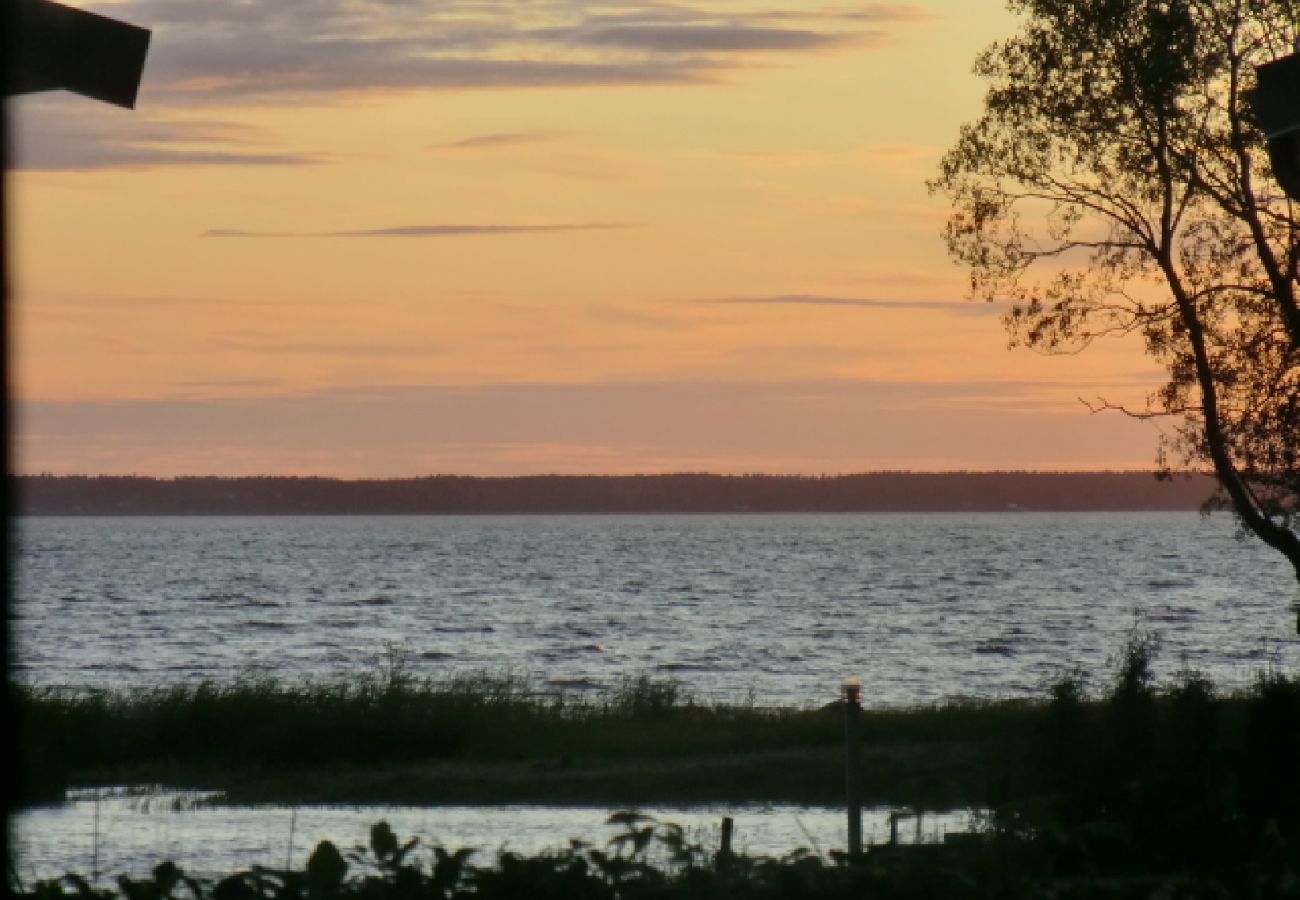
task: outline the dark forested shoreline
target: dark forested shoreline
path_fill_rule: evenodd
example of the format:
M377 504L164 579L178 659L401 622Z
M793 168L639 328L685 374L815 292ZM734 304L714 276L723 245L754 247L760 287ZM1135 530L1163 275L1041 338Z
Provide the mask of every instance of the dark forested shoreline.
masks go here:
M882 472L834 476L671 474L666 475L481 477L444 475L396 479L350 480L316 477L278 477L10 476L12 508L21 515L338 515L365 514L836 512L1087 511L1197 510L1215 491L1212 477L1197 474L1159 480L1150 472L1044 473L1040 472L938 473Z

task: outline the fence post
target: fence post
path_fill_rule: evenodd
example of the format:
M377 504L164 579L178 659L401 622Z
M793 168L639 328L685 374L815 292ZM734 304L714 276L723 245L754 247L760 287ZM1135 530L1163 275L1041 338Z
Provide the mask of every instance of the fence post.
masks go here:
M848 851L851 856L860 856L862 852L862 788L860 746L861 682L856 679L848 679L842 685L842 698L845 714L845 747L847 823L848 827Z
M719 871L726 871L730 866L732 859L732 841L734 825L733 817L726 816L722 818L721 829L721 845L716 860L716 866Z

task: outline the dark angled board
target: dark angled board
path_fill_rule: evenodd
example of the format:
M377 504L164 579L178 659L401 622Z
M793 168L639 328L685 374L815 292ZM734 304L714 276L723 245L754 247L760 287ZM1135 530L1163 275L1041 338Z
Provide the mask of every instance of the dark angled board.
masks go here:
M151 34L148 29L46 0L3 0L8 5L6 26L14 30L8 43L14 55L7 70L5 95L64 89L104 102L128 108L135 105Z

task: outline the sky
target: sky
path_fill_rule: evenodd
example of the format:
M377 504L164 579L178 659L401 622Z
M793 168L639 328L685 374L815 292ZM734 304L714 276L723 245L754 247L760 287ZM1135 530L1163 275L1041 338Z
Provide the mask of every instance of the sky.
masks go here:
M883 470L1151 468L1157 427L1113 413L1091 414L1084 402L1139 403L1161 378L1138 344L1115 340L1071 357L1008 349L997 306L968 300L965 272L948 259L941 235L949 205L925 187L962 123L977 117L984 86L969 72L977 51L1016 28L1000 0L914 0L897 3L766 0L127 0L83 6L154 31L135 111L55 92L7 99L14 155L8 186L12 278L10 320L14 466L22 473L392 476L715 471L826 474Z

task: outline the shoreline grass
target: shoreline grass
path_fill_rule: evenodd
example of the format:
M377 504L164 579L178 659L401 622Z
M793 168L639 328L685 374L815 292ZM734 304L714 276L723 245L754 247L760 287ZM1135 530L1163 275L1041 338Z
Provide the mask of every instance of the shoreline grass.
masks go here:
M18 726L20 797L25 804L58 801L67 787L155 783L220 791L231 804L326 803L616 805L765 801L818 805L842 803L844 785L843 714L839 705L800 709L700 703L676 683L631 677L603 696L539 692L534 682L509 673L416 680L395 666L376 675L336 682L288 684L260 678L176 685L141 691L81 691L11 685ZM922 808L993 807L1059 786L1043 770L1057 764L1089 772L1122 741L1138 742L1133 751L1171 753L1195 744L1217 760L1235 761L1264 740L1253 735L1266 684L1282 685L1282 697L1300 696L1300 681L1272 675L1252 689L1225 696L1191 675L1158 691L1147 669L1116 674L1109 696L1088 697L1078 676L1063 677L1042 700L965 700L900 709L867 709L862 712L864 802ZM1128 695L1134 708L1120 716Z
M675 683L634 677L601 697L538 693L528 680L509 674L419 680L390 675L343 682L291 684L251 678L219 684L208 681L141 691L88 691L13 685L29 799L53 799L61 787L158 782L224 791L232 802L615 803L781 800L812 803L836 803L843 791L843 713L835 703L817 710L699 703ZM863 712L868 800L919 805L963 805L981 793L994 742L1029 726L1033 706L1021 701L960 703Z

